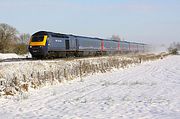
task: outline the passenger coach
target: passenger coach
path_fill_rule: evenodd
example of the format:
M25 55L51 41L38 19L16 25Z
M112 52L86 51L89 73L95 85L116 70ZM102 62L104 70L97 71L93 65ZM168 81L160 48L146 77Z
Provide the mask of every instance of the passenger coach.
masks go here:
M124 41L113 40L96 38L87 37L79 36L64 34L50 32L44 31L40 31L36 33L32 35L32 36L29 43L29 48L28 48L33 57L38 58L53 57L57 57L76 56L87 56L91 55L92 56L106 54L122 53L135 52L144 52L145 50L146 45L141 43L136 43Z

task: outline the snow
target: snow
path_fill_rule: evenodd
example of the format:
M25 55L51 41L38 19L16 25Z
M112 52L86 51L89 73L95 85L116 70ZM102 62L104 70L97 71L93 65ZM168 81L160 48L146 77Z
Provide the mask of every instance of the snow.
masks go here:
M29 54L22 55L18 55L14 53L0 53L0 60L8 59L15 58L22 58L31 57L31 55Z
M10 53L6 54L0 53L0 59L4 59L13 58L22 58L22 56L20 56L14 53Z
M32 118L47 119L54 119L58 118L65 119L104 119L108 118L115 119L127 119L131 118L138 119L136 118L147 119L180 119L180 62L180 56L169 56L169 57L151 62L146 62L137 66L132 67L125 69L114 69L113 71L104 73L98 73L94 75L90 75L86 77L78 78L74 80L62 83L57 85L44 87L38 90L31 89L28 93L25 93L18 97L4 98L0 98L0 118L3 119L7 118L9 119L14 118L21 119L19 118L28 119Z

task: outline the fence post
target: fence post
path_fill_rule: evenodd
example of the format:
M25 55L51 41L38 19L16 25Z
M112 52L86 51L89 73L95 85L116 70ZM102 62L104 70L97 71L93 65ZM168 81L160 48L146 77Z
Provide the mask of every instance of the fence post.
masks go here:
M26 77L23 73L23 79L25 83L26 81Z
M46 80L46 71L44 71L44 80Z
M33 78L33 71L31 74L31 78Z
M58 69L58 79L60 79L60 71Z
M39 72L37 72L37 76L38 80L40 80L40 76Z
M39 83L39 87L41 85L40 74L41 73L37 72L37 78Z
M80 60L79 72L80 70L80 78L82 82L82 62Z
M66 68L64 68L64 76L67 81L67 77Z
M52 81L54 81L54 74L55 73L51 72L52 77Z

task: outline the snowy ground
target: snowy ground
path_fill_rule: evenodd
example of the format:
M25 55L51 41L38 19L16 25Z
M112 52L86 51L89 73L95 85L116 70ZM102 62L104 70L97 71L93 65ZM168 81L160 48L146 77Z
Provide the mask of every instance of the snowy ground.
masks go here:
M92 76L83 77L83 80L78 79L64 83L54 86L45 87L38 90L32 90L26 95L20 98L7 99L3 98L0 99L0 119L13 118L23 118L56 119L110 119L119 119L123 118L124 119L128 118L135 119L141 118L142 119L179 119L180 117L180 56L169 56L169 57L151 62L147 62L127 69L115 70L111 72L104 73L100 73Z
M22 58L31 57L31 55L29 54L22 55L18 55L14 53L10 53L4 54L5 53L0 53L0 60L12 58Z

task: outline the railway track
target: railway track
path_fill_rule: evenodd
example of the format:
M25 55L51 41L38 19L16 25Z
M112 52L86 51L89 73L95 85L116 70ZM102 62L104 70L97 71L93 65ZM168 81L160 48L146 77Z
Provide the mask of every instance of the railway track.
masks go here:
M95 58L93 57L70 57L66 58L56 58L44 59L40 59L26 58L14 58L0 59L0 63L7 62L15 62L28 61L51 61L55 60L53 61L62 60L69 61L77 59L91 58Z

